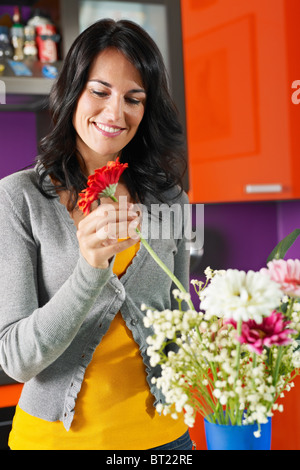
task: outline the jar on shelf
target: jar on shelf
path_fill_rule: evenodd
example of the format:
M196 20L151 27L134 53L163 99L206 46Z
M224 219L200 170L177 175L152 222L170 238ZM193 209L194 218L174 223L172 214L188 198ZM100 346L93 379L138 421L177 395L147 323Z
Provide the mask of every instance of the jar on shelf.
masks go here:
M9 34L9 28L5 26L0 26L0 62L7 58L9 58L8 59L13 57L13 49L10 43Z
M47 17L44 14L39 8L35 9L32 17L28 20L27 24L28 26L32 26L35 28L41 25L52 24L52 21Z

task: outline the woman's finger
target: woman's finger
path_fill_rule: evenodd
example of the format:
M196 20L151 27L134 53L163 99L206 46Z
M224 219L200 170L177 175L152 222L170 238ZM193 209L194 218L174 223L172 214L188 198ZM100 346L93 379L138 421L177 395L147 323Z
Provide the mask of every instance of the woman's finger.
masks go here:
M119 210L118 206L115 206L106 204L106 205L101 206L87 216L79 223L78 228L80 230L84 230L85 233L89 233L94 232L99 230L106 225L112 223L125 222L133 220L137 216L136 212L129 209L125 209Z
M128 238L125 240L120 241L116 240L107 240L103 242L99 248L93 249L87 249L88 257L85 256L85 252L83 255L87 260L90 265L96 268L106 269L109 265L109 260L114 256L120 252L136 244L138 242L132 238Z

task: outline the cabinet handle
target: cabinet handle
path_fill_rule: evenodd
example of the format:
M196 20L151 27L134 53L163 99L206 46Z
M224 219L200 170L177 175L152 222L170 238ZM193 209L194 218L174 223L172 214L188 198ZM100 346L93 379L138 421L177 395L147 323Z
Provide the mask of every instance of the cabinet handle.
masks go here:
M245 186L245 191L247 194L256 193L279 193L283 191L283 187L282 184L249 184Z

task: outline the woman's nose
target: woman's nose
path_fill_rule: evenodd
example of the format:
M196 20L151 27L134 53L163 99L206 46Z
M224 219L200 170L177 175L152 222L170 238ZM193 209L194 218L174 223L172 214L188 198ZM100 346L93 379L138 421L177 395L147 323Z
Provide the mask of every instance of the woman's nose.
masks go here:
M107 103L106 110L107 118L114 122L120 121L123 117L124 110L123 105L123 100L119 97L115 96L117 97L111 97L109 101Z

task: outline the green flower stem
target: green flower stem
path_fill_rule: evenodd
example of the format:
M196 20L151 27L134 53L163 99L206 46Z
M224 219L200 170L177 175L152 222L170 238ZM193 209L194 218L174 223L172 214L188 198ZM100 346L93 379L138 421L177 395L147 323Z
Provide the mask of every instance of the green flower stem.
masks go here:
M276 361L273 378L273 386L276 387L278 379L279 371L282 359L284 353L284 349L283 346L279 346L278 349ZM286 315L286 316L289 320L291 317L292 312L295 299L290 299L289 302L289 304Z
M241 345L239 339L241 335L242 325L242 319L240 319L237 324L237 339L236 358L236 374L235 383L236 383L239 377L239 367L240 363Z
M291 316L293 311L293 308L295 300L296 299L293 298L289 299L289 306L287 312L287 317L290 321L291 320Z
M256 368L257 362L257 354L255 353L253 353L253 369Z
M241 344L239 340L239 339L241 335L242 325L242 319L239 319L239 320L237 324L237 338L236 359L236 369L235 386L239 377L240 362L241 350ZM232 419L235 419L237 425L241 425L242 423L242 414L239 413L239 409L238 400L235 407L236 409L236 416ZM233 420L232 423L233 425Z
M279 346L278 349L277 357L276 362L273 378L273 385L275 388L278 380L278 378L279 370L282 358L283 352L283 346Z
M170 278L182 293L187 293L186 289L184 287L176 277L160 259L148 243L143 237L139 229L137 228L136 227L136 232L139 236L141 242L145 247L149 253L156 262L161 268ZM195 308L191 300L192 299L189 299L188 304L190 308L190 309L195 310ZM114 202L118 202L118 200L114 195L110 193L109 196Z
M184 287L181 283L176 277L169 269L160 259L148 243L143 237L140 232L139 229L135 229L138 234L140 238L141 243L143 244L149 253L156 262L161 268L170 278L182 293L187 293L186 289ZM188 301L189 306L192 310L196 310L191 300Z

